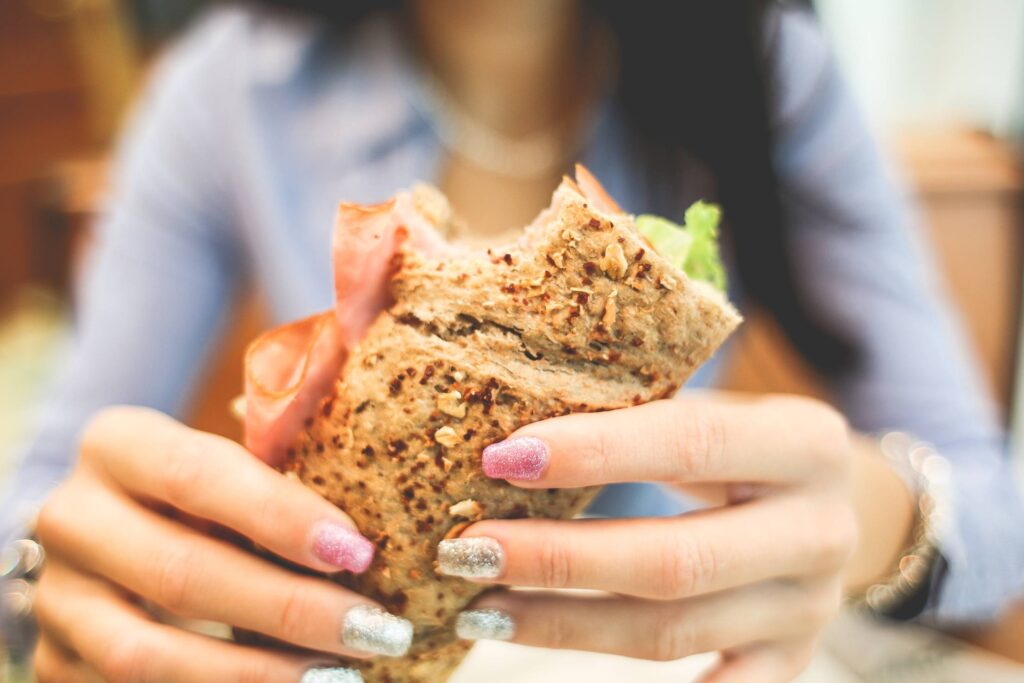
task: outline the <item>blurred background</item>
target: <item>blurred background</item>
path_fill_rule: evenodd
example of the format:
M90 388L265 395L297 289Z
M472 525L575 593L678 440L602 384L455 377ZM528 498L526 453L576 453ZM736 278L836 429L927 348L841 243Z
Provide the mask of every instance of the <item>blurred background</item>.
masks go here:
M925 229L1004 421L1024 442L1024 371L1020 371L1024 193L1024 0L816 0L817 10L848 76L876 130L919 201ZM108 159L133 98L161 50L204 4L198 0L0 0L0 387L0 479L12 467L59 348L67 337L76 265L88 250L90 227L103 201ZM732 388L821 393L814 377L787 348L768 321L756 319L744 327L726 382ZM237 302L235 321L191 409L191 424L237 438L237 426L227 413L227 402L241 390L241 349L262 326L258 304L244 297Z

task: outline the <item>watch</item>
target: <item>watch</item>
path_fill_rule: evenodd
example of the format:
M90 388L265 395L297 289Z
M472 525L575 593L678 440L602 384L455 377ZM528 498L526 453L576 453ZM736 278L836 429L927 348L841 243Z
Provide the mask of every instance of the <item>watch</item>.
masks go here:
M34 645L37 628L33 609L36 583L45 563L45 550L32 535L11 542L0 549L0 638L3 642L10 665L16 672L25 667L30 658ZM0 670L4 664L0 657Z
M879 437L880 450L892 468L903 480L915 501L915 520L910 542L889 574L883 579L850 599L853 605L877 615L897 619L910 619L924 612L939 592L948 565L940 550L942 538L947 537L953 520L951 485L951 465L931 445L904 432L889 432Z

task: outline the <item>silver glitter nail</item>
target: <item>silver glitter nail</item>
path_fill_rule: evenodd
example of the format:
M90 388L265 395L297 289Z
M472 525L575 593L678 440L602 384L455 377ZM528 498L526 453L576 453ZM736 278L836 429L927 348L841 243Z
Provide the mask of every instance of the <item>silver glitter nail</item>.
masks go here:
M359 671L354 669L342 667L317 667L309 670L305 672L300 680L300 683L363 683L364 680Z
M487 537L469 537L441 541L438 546L438 569L442 574L466 578L496 578L500 575L504 558L501 546L495 539Z
M510 615L500 610L489 608L463 611L457 616L456 625L456 632L459 638L469 640L509 640L515 635L515 622Z
M396 657L404 655L411 645L413 634L413 626L409 620L395 616L375 606L362 604L355 606L348 611L345 617L342 634L343 643L348 647L370 653Z

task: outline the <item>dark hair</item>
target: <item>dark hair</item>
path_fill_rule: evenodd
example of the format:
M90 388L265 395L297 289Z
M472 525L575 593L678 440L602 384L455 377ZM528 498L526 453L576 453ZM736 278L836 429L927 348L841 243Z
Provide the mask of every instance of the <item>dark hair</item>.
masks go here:
M620 59L617 103L625 119L634 146L654 186L651 198L655 208L664 213L677 214L678 191L689 164L695 160L709 170L728 222L727 229L744 293L752 303L770 311L798 352L820 372L833 376L851 369L857 359L854 347L825 326L796 282L778 179L774 169L772 119L774 88L765 37L771 34L766 15L773 0L630 0L583 0L591 16L603 19L614 34ZM351 29L365 18L380 11L401 10L403 0L264 0L262 4L316 14L342 30Z
M702 162L714 177L718 201L722 204L732 239L732 251L744 290L751 301L770 311L801 355L823 374L834 375L851 370L856 360L855 348L824 325L795 278L790 246L793 234L788 230L773 160L772 110L775 91L766 38L774 34L765 14L772 4L769 0L690 0L673 4L654 0L591 0L589 4L608 20L620 47L619 103L642 157L669 190L680 187L683 152Z

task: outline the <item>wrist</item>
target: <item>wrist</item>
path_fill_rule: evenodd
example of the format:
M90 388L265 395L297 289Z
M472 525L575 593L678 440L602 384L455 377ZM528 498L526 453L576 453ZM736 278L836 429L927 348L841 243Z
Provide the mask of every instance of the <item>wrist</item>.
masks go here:
M859 538L857 547L844 575L844 586L846 594L860 594L872 585L884 580L893 570L906 550L910 547L918 516L916 509L917 496L906 479L892 467L882 453L879 441L865 436L859 436L854 439L854 453L851 483L853 504L858 523Z
M939 551L939 541L950 518L949 465L931 446L902 433L892 432L881 437L877 443L882 462L903 484L912 501L910 533L904 532L904 540L894 558L888 554L888 569L865 586L861 585L853 594L854 602L876 614L901 619L913 618L924 611L937 589L946 568L945 559Z

